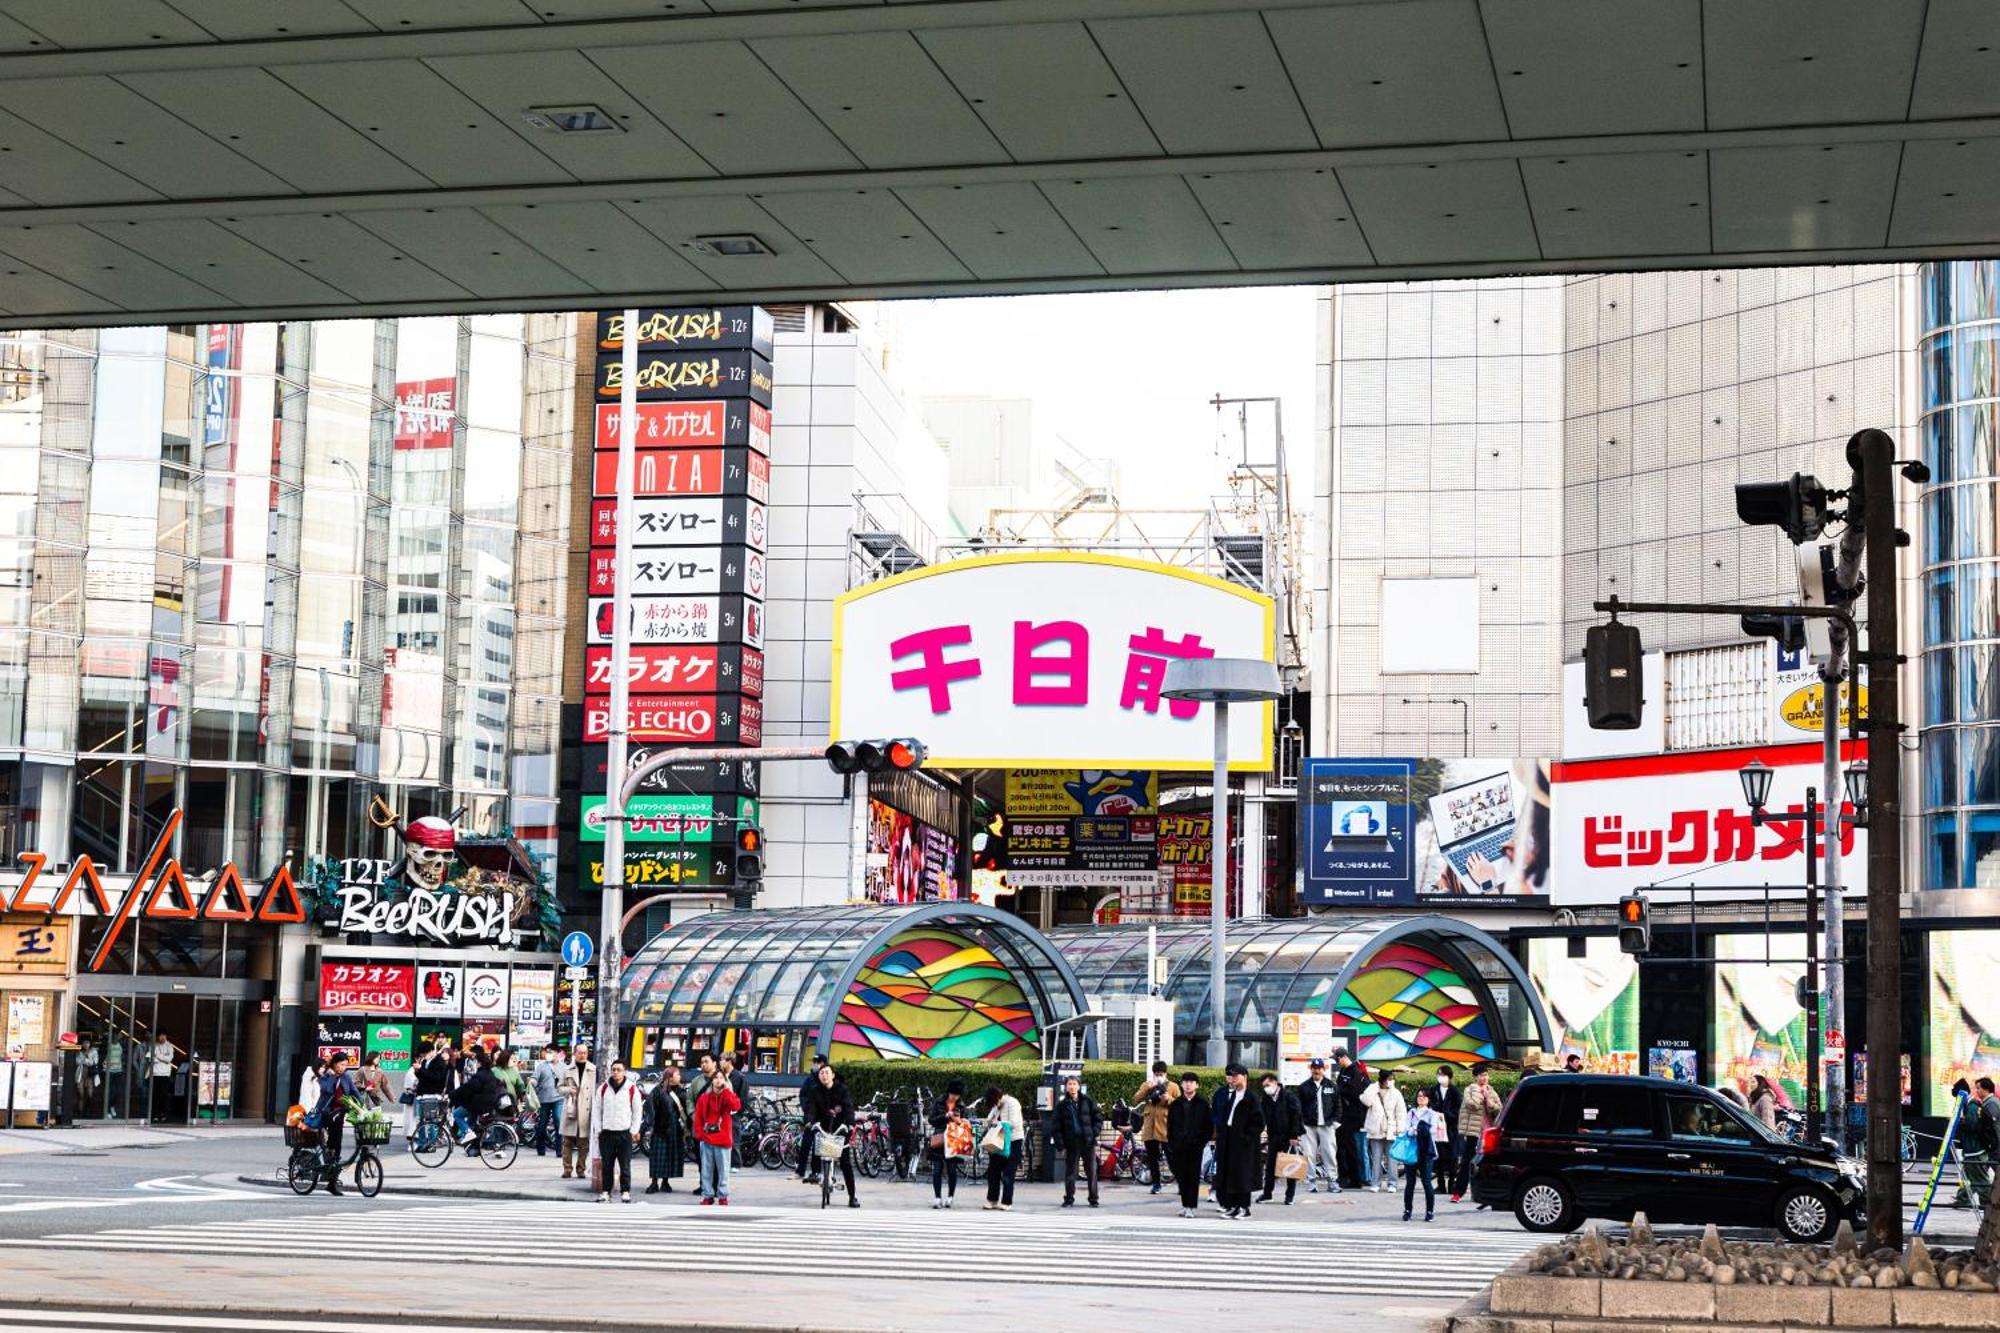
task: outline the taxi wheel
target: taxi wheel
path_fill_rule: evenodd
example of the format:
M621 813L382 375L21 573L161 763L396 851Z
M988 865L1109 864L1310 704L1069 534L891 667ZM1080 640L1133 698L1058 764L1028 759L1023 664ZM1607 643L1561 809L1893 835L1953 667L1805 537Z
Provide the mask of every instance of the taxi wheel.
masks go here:
M1574 1201L1568 1188L1554 1177L1542 1176L1528 1180L1517 1193L1514 1209L1517 1219L1525 1229L1535 1232L1566 1232L1573 1229L1576 1221Z

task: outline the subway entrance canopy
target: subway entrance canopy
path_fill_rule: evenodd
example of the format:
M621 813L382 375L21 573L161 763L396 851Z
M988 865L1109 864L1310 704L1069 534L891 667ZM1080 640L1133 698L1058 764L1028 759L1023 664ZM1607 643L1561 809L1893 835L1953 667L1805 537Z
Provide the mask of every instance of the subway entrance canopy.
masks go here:
M1290 0L937 0L909 3L750 0L0 0L0 325L107 324L440 311L1370 279L1980 255L2000 240L2000 7L1966 0L1381 0L1372 4Z
M1355 1055L1372 1066L1472 1064L1487 1060L1519 1060L1532 1049L1551 1049L1554 1029L1528 974L1502 944L1484 932L1451 918L1427 915L1403 918L1318 916L1232 923L1225 966L1225 1032L1237 1059L1274 1067L1280 1014L1330 1013L1336 1032L1348 1032ZM1092 996L1146 995L1148 926L1134 924L1108 927L1059 927L1051 935ZM1167 962L1168 979L1161 995L1174 1001L1178 1057L1193 1061L1208 1030L1211 999L1208 928L1197 922L1155 927L1158 952Z
M680 923L654 937L628 960L622 1001L635 1027L752 1032L760 1050L777 1047L779 1072L802 1069L813 1050L836 1061L863 1058L1038 1058L1041 1029L1083 1013L1085 998L1075 973L1049 940L1018 916L974 903L956 902L897 908L867 904L704 914ZM722 1041L695 1042L704 1049L724 1049Z

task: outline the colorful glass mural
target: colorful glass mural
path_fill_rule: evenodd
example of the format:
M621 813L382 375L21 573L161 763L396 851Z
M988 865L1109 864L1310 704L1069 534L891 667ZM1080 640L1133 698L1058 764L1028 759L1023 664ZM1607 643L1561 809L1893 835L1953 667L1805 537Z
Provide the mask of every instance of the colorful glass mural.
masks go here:
M1399 941L1368 957L1336 1004L1337 1021L1355 1028L1357 1056L1367 1064L1392 1066L1415 1061L1469 1064L1493 1058L1495 1052L1487 1014L1468 983L1448 963L1429 951Z
M839 1008L830 1058L835 1061L876 1058L989 1059L1035 1052L1039 1034L1021 984L989 949L961 933L947 929L917 928L902 932L865 963Z

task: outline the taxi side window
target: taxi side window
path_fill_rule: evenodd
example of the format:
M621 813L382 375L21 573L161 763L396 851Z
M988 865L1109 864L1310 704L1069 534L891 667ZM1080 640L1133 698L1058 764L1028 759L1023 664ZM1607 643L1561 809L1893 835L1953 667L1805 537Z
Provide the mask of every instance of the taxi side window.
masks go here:
M1655 1136L1657 1132L1651 1091L1641 1087L1586 1087L1579 1090L1576 1132L1584 1136L1626 1138Z
M1722 1108L1703 1098L1668 1096L1669 1123L1675 1139L1723 1143L1748 1144L1753 1141L1749 1130Z

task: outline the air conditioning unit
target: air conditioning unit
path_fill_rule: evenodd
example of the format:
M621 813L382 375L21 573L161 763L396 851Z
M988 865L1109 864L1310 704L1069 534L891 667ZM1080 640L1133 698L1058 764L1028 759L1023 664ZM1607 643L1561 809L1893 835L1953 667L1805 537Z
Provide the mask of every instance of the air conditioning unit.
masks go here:
M1103 1058L1149 1066L1156 1060L1173 1061L1174 1041L1174 1005L1172 1001L1143 996L1103 996L1096 1003L1111 1016L1101 1030Z

